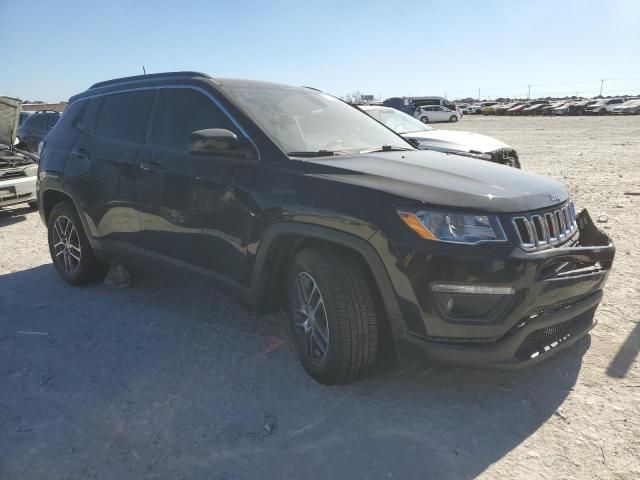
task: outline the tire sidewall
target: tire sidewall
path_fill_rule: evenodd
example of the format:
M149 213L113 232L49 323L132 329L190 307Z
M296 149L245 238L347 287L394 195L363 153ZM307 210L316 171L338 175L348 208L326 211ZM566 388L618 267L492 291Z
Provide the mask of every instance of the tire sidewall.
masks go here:
M55 268L59 275L67 282L74 285L79 285L89 282L92 278L96 262L92 252L91 247L85 233L84 228L75 209L69 202L64 201L55 205L49 216L47 224L48 232L48 242L51 258ZM77 231L81 249L80 262L79 268L73 273L66 272L60 265L57 260L53 246L53 233L55 221L59 216L64 216L70 219Z
M302 255L296 255L289 269L286 286L286 308L290 332L300 359L306 371L314 378L324 383L332 383L331 380L340 372L340 363L343 352L342 342L335 319L337 314L336 307L330 286L331 282L322 268L314 263L304 251ZM295 278L301 272L305 272L313 277L322 295L325 307L329 329L329 343L327 357L322 365L314 365L306 356L294 323L293 307L295 298Z

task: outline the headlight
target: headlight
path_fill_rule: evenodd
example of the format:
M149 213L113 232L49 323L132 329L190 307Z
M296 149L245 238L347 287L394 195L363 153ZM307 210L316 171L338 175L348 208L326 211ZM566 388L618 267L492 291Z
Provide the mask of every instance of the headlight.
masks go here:
M497 217L493 215L478 215L469 213L452 211L405 209L399 209L398 213L405 224L423 238L431 240L472 245L487 242L505 241L506 237Z
M38 166L34 164L35 165L31 165L26 168L25 171L26 176L36 176L38 171Z

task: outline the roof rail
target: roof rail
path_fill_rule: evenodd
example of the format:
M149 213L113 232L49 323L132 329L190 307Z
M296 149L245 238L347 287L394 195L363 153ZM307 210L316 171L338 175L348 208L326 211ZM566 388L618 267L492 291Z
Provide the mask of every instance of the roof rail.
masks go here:
M185 77L203 77L208 79L212 78L208 75L200 72L190 71L179 71L175 72L169 72L149 74L117 78L96 83L90 86L89 89L92 89L110 85L142 80L163 79Z

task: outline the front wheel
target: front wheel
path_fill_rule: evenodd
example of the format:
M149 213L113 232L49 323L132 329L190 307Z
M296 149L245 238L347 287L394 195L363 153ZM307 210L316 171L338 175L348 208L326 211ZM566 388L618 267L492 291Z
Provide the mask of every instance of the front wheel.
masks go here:
M73 285L81 285L103 280L109 267L96 259L85 233L79 217L74 207L70 202L63 201L55 205L49 216L47 224L48 230L48 241L51 258L58 273L64 280Z
M429 122L429 118L425 116L424 116L420 118L420 121L425 124L428 124Z
M452 115L449 120L451 122L456 122L458 121L458 117L454 115Z
M364 374L375 360L378 342L378 324L373 293L363 267L352 254L329 247L303 249L293 259L287 278L287 307L291 331L303 366L309 375L319 382L330 385L347 383Z

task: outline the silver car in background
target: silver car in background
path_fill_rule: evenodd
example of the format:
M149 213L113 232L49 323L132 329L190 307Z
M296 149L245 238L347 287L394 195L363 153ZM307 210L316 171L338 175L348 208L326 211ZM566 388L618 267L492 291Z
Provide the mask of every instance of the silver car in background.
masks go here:
M511 166L517 168L522 168L516 151L509 145L499 140L485 135L464 131L435 129L411 116L392 108L382 106L362 105L358 108L412 142L419 148L425 150L433 150L448 153L453 153Z
M640 99L632 99L620 105L615 107L611 110L611 114L622 115L635 115L640 114Z

